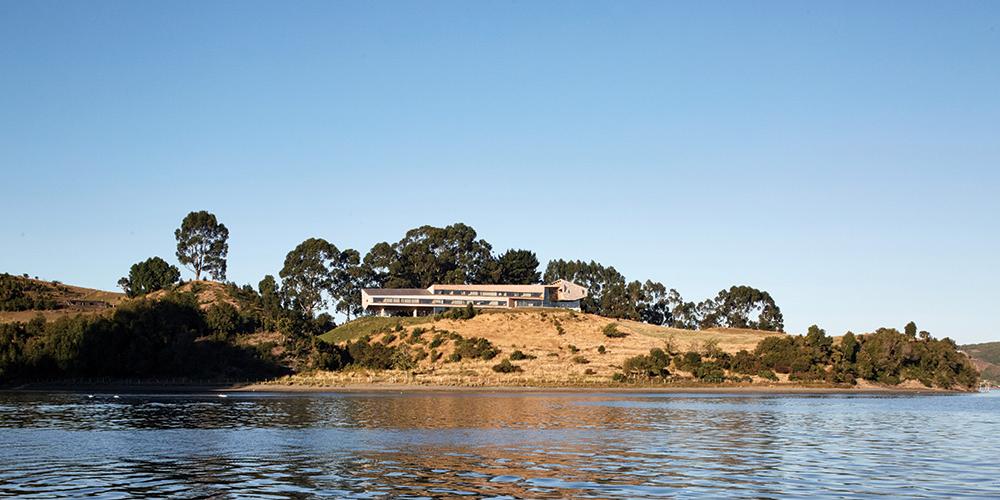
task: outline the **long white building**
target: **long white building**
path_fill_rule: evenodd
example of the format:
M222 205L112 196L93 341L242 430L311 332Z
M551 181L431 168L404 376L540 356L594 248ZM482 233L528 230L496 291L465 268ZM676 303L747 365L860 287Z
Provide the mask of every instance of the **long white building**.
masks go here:
M389 289L385 288L365 289L361 291L363 309L376 311L380 315L387 315L405 313L415 316L441 312L451 308L465 307L471 303L475 308L488 309L521 308L526 307L552 307L580 310L580 300L587 296L587 288L565 280L558 280L550 284L526 285L479 285L435 284L425 289Z

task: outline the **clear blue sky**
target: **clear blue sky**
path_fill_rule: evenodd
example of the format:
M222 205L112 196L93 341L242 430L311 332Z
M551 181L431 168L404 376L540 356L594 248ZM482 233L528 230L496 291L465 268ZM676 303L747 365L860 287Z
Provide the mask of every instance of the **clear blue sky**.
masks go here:
M396 241L410 227L466 222L497 248L530 248L545 262L556 257L591 259L615 266L629 278L659 280L697 301L733 284L749 284L772 292L794 332L816 322L833 334L915 322L923 329L964 342L1000 340L996 318L1000 296L1000 2L277 2L2 2L0 6L0 270L111 290L132 263L155 254L175 262L173 231L188 210L212 210L230 229L229 279L244 284L278 272L286 251L313 235L363 251L380 240Z

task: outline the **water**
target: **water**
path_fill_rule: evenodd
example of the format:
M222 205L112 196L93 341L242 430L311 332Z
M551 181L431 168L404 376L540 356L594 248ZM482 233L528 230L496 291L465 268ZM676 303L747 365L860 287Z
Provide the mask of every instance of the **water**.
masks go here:
M783 497L1000 497L1000 397L996 394L918 396L828 395L483 394L479 393L383 394L314 394L146 395L26 394L0 393L0 496L197 497L533 497Z

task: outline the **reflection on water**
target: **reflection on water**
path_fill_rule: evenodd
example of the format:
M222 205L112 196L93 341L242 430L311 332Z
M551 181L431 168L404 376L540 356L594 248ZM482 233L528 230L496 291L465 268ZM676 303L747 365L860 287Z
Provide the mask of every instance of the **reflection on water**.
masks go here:
M995 451L1000 443L1000 398L995 395L927 396L771 396L595 394L348 394L290 395L234 394L225 399L212 395L138 395L0 394L0 495L202 497L207 496L446 497L450 496L539 497L749 496L754 497L822 496L995 497L1000 495L1000 468Z

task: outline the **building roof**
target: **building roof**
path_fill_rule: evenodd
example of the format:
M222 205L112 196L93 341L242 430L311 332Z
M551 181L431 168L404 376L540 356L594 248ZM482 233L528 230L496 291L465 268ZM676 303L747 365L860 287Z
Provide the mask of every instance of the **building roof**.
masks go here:
M382 288L366 288L361 290L370 295L432 295L428 289L418 288L406 288L402 289Z

